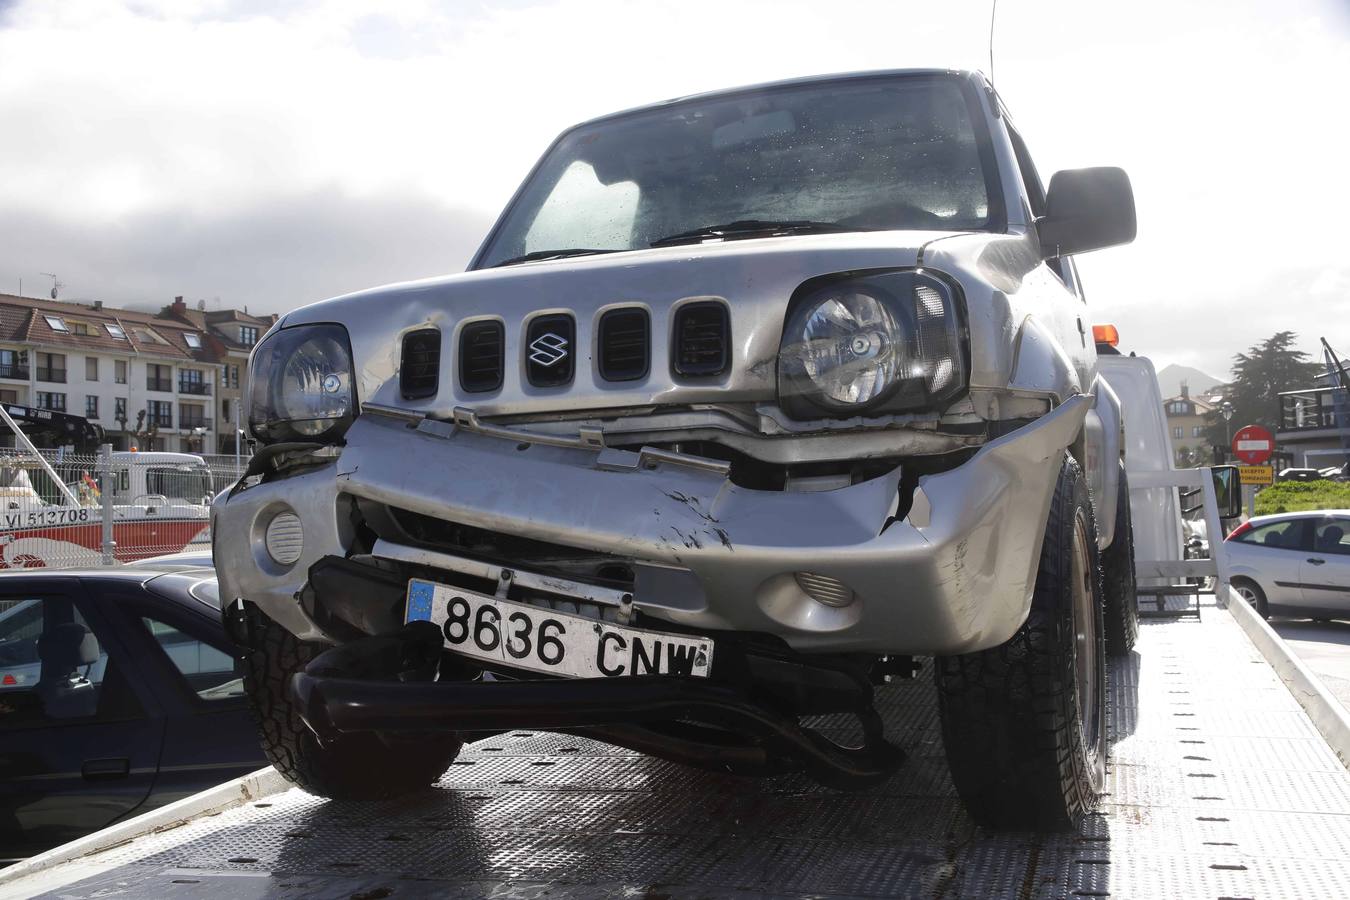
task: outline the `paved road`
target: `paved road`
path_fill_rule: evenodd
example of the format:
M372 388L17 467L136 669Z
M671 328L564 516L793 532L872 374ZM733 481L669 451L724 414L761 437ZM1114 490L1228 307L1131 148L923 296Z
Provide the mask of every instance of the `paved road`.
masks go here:
M1321 624L1303 620L1277 618L1270 619L1270 626L1288 642L1305 664L1311 668L1346 709L1350 711L1350 619Z

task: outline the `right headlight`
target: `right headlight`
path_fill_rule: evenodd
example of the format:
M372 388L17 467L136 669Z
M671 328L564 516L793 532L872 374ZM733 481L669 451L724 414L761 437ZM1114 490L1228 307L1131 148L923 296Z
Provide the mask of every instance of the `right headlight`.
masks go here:
M891 412L936 408L959 394L966 387L966 364L960 312L952 289L941 280L916 270L873 274L833 281L799 296L790 308L780 349L778 370L780 405L793 418L849 417L869 412Z
M270 335L255 349L250 371L249 429L256 439L265 444L292 441L331 443L339 439L356 416L356 401L350 345L346 330L340 325L326 323L285 328Z

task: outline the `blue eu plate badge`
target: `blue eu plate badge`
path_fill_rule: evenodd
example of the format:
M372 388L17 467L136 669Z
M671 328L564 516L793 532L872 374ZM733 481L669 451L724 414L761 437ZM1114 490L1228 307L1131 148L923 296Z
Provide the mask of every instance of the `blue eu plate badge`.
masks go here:
M428 582L416 580L411 580L409 587L405 623L416 621L430 621L432 617L432 606L434 591L434 585Z

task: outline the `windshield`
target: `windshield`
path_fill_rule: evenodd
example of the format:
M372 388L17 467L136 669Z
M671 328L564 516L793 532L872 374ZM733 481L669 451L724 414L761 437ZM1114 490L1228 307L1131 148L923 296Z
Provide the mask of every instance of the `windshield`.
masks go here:
M211 482L209 469L200 466L179 465L149 467L146 472L146 488L147 494L186 499L196 502L211 492Z
M689 240L760 236L840 226L847 229L981 230L997 226L991 214L993 164L987 161L987 137L960 79L939 75L915 75L793 86L681 104L602 121L568 132L546 155L494 232L475 267L483 268L550 251L615 251L645 248L685 233L734 224L728 235L689 235ZM745 228L747 222L796 224L797 229Z

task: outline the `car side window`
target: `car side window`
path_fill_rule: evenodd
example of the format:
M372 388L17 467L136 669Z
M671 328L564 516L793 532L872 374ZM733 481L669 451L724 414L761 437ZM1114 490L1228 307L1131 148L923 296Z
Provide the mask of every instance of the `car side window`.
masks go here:
M1241 543L1276 549L1302 550L1305 519L1290 519L1260 524L1235 539Z
M105 648L73 602L64 596L11 596L0 599L0 728L95 718L127 718L141 713L127 682L110 662Z
M1313 539L1313 551L1319 553L1350 556L1350 518L1337 517L1325 520L1317 524Z
M141 621L177 671L183 678L189 690L200 699L207 702L218 702L238 699L244 696L242 680L235 668L235 660L229 653L174 626L152 617L142 615Z

